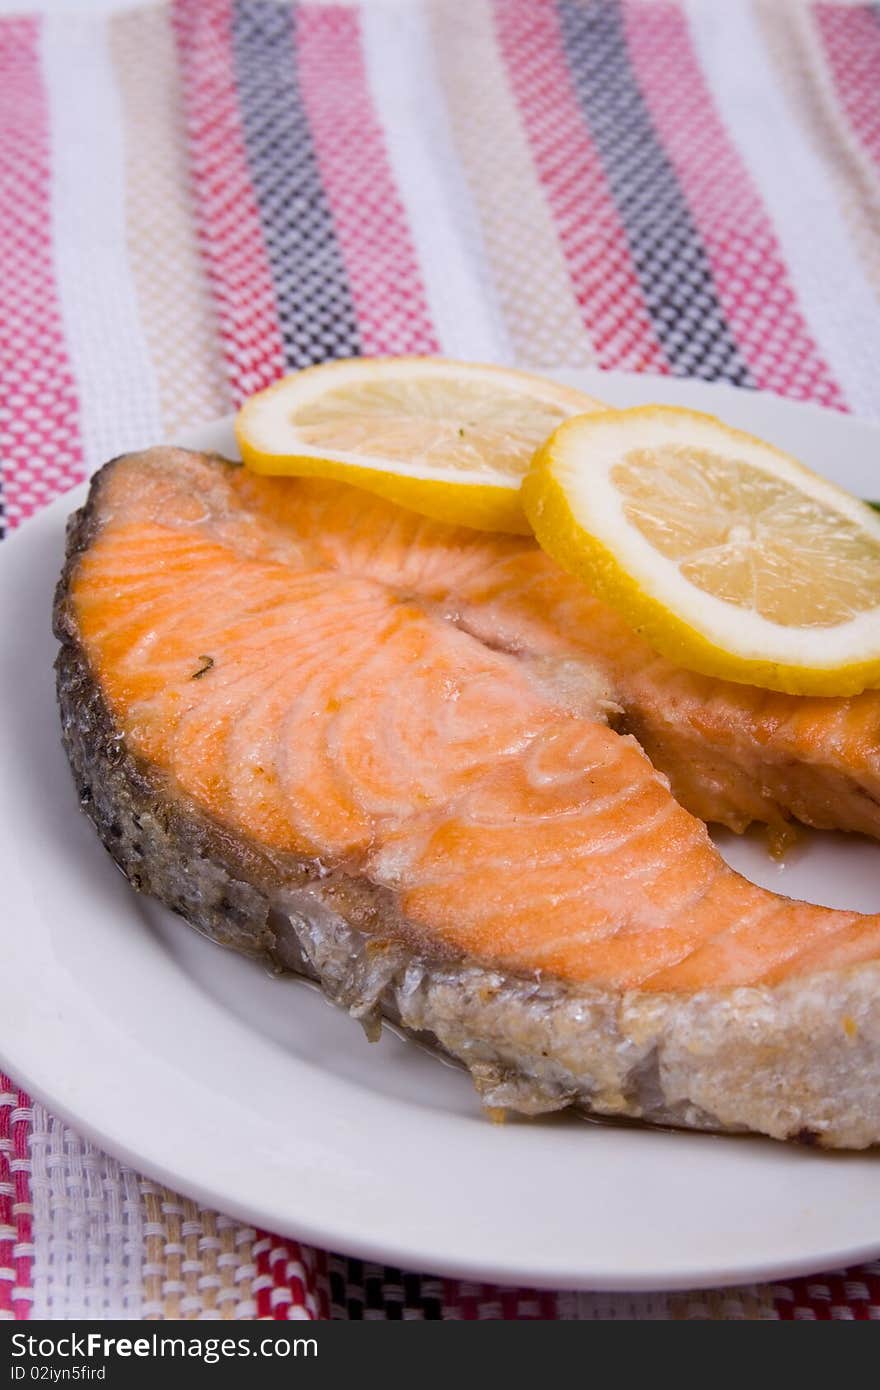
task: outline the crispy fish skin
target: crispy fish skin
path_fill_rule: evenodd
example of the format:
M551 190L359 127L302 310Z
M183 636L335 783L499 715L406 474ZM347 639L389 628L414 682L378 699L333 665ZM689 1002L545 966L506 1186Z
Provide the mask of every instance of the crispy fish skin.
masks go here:
M779 984L669 994L574 983L540 973L519 974L415 944L388 889L317 861L269 851L215 821L129 749L88 661L69 593L79 560L101 528L102 489L114 463L94 479L87 505L70 520L66 564L56 594L57 680L63 739L82 804L108 850L134 887L159 899L217 942L318 979L328 997L373 1028L381 1015L431 1039L467 1067L484 1103L532 1115L577 1104L595 1113L703 1129L762 1132L779 1139L809 1139L828 1147L863 1148L880 1141L880 963L875 962L786 979Z

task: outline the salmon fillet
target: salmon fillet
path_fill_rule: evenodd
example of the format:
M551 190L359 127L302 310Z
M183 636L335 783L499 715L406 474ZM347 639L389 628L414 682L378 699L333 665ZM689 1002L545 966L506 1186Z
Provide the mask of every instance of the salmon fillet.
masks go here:
M260 478L214 458L160 448L113 462L95 480L88 505L74 521L56 608L59 690L65 741L85 808L135 886L154 893L215 938L317 976L330 996L370 1022L383 1014L427 1034L467 1065L486 1103L533 1112L578 1103L604 1113L860 1146L880 1140L880 919L786 900L743 880L722 861L694 809L730 824L793 815L826 824L836 779L876 777L876 742L870 740L872 696L850 701L799 701L685 676L660 661L528 541L446 529L338 484ZM740 744L752 750L752 765L736 775Z
M322 562L348 574L380 574L384 581L441 606L447 618L489 646L557 672L558 679L605 698L604 717L619 731L633 733L654 764L669 778L675 798L695 815L740 833L754 821L778 828L792 818L810 826L880 836L880 690L846 698L790 696L688 672L655 653L631 628L530 540L440 525L358 493L321 484L275 480L265 494L268 506L289 507L288 525L304 540L311 536Z

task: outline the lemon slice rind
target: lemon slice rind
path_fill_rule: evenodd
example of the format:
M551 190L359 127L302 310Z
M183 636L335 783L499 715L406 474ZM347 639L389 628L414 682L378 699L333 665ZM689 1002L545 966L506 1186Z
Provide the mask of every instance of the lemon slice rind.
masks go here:
M368 446L356 452L327 443L316 446L303 437L303 426L297 421L324 401L344 399L346 391L375 385L390 392L400 389L404 400L409 387L446 396L453 410L457 381L470 393L484 391L489 401L534 402L560 420L581 412L605 408L582 393L530 373L482 364L461 363L439 358L362 358L326 363L289 376L247 400L236 418L236 435L244 463L254 471L266 474L322 477L352 484L437 520L482 529L528 534L530 529L521 509L519 485L529 463L526 456L519 474L481 458L479 467L454 466L454 460L420 459L417 445L399 458L381 453L382 419L363 421ZM465 402L462 427L444 422L454 455L457 433L465 442ZM376 441L376 453L368 447L372 427ZM326 432L333 434L332 420Z
M880 555L880 518L859 500L804 467L791 456L708 415L670 407L648 406L622 411L608 411L562 424L537 452L522 489L523 509L541 546L613 608L660 653L677 664L701 673L794 694L849 695L880 684L880 588L876 605L833 625L783 625L691 584L626 515L626 501L613 475L623 459L641 451L657 454L664 450L697 449L742 463L841 518L846 528L855 528Z

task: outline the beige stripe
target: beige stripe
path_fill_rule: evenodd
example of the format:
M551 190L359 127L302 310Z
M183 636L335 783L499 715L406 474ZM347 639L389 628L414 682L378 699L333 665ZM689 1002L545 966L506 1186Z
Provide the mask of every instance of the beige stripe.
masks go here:
M772 1285L765 1285L690 1293L674 1294L669 1297L670 1318L676 1320L775 1320L778 1316L773 1299Z
M839 205L867 280L880 298L880 187L868 158L854 136L837 101L810 10L798 0L753 0L754 9L789 108L822 163L827 181ZM804 235L809 238L810 228L804 227Z
M240 1320L256 1318L253 1282L256 1273L253 1254L255 1232L211 1211L200 1209L197 1204L147 1180L141 1182L144 1211L143 1320L193 1320L205 1317Z
M439 72L456 144L481 219L485 243L509 333L519 363L526 365L547 366L590 363L596 358L580 314L547 201L541 189L499 50L488 0L469 0L468 5L450 5L447 0L429 0L429 14Z
M158 381L163 424L169 438L182 429L220 416L232 408L210 296L197 244L187 166L181 98L175 52L167 10L150 8L114 15L109 24L111 54L121 93L126 155L126 220L130 260L143 325Z

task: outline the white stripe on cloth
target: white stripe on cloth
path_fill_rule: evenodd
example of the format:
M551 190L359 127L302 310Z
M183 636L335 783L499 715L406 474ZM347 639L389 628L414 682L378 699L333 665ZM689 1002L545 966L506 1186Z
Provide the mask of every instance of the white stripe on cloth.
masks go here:
M665 1320L670 1318L669 1298L664 1293L652 1293L648 1294L563 1292L557 1295L557 1312L560 1320Z
M85 461L89 472L115 454L162 441L158 386L141 320L126 245L123 115L111 63L105 18L51 14L43 19L41 59L48 98L52 163L52 205L54 261L64 329L78 390Z
M859 259L819 159L786 103L767 56L763 38L750 6L740 2L722 5L688 0L688 15L698 55L720 113L749 168L775 226L805 320L853 410L867 414L877 413L876 365L880 358L880 321L875 311L875 296L862 274Z
M34 1250L32 1273L34 1299L31 1317L38 1319L139 1319L142 1314L143 1215L138 1176L76 1135L63 1122L49 1115L42 1105L34 1104L30 1144Z
M456 155L447 109L440 89L427 14L422 5L396 3L366 6L360 13L368 84L385 137L392 170L404 206L418 256L432 320L444 354L476 360L511 362L513 355L483 243L479 218Z

